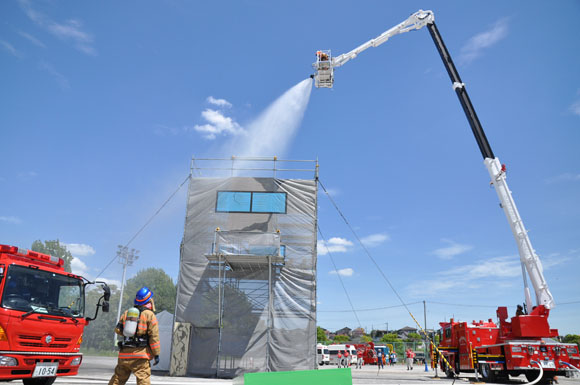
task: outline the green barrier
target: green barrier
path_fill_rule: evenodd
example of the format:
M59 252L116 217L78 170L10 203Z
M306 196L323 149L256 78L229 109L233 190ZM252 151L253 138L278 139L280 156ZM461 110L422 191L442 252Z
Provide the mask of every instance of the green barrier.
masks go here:
M234 379L233 384L254 385L294 385L298 384L303 385L352 385L352 377L350 368L343 368L341 369L309 370L299 371L263 372L251 373L247 373Z

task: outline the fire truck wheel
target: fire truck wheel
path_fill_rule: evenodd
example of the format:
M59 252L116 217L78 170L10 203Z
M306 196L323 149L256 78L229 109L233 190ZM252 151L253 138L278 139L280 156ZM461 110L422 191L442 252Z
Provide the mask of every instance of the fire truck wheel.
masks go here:
M27 378L22 380L24 385L51 385L55 382L56 378L57 377L42 377L38 378Z
M495 375L488 364L481 364L480 367L480 373L485 382L494 382L495 378Z

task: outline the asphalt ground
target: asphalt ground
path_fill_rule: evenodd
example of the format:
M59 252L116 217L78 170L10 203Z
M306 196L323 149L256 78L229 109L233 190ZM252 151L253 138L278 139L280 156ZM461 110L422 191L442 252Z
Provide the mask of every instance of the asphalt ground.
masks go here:
M389 384L413 384L463 385L476 382L473 374L461 374L454 384L452 379L448 379L439 371L440 379L433 378L435 374L430 368L426 373L424 365L415 365L413 371L408 371L404 365L399 364L379 370L376 366L368 365L359 370L351 366L352 380L353 384L360 385ZM57 378L55 384L88 384L107 384L112 375L117 361L116 357L106 357L84 356L82 365L77 376ZM151 380L152 385L175 385L179 384L198 385L232 385L232 380L222 379L212 379L188 377L170 377L163 372L153 372ZM580 378L572 378L558 377L559 385L580 385ZM502 385L509 384L516 385L528 383L524 377L520 376L512 379ZM321 366L320 370L334 370L337 366ZM135 377L131 376L127 384L136 384Z

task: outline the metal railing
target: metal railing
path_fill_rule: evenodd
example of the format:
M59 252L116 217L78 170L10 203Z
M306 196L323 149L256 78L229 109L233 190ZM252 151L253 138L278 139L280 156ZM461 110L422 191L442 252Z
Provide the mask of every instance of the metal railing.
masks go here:
M265 172L270 173L275 178L279 172L283 172L288 173L292 172L299 173L313 173L314 179L318 179L318 160L301 160L279 159L276 156L272 157L242 157L232 156L229 158L191 158L190 176L194 177L211 176L225 176L223 172L221 175L203 175L201 171L207 171L226 172L231 176L236 176L243 172L246 174L257 174L260 172ZM305 168L291 167L296 164L309 164L312 166Z

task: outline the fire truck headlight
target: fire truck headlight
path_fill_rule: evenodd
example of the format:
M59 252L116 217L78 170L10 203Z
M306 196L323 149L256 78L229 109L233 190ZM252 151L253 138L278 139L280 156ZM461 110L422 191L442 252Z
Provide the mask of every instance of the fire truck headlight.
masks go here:
M75 366L80 365L82 358L83 357L78 356L74 358L71 362L71 366Z
M0 367L9 366L18 366L18 362L15 358L11 357L4 356L0 356Z

